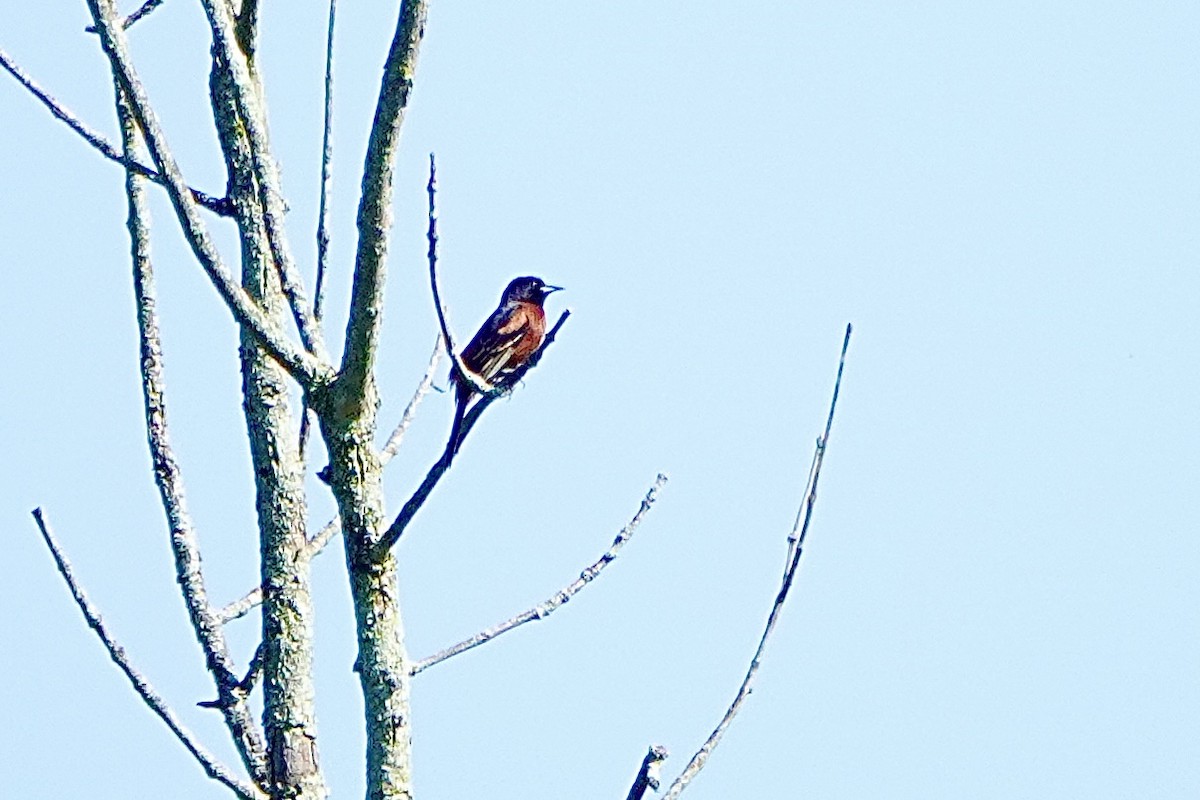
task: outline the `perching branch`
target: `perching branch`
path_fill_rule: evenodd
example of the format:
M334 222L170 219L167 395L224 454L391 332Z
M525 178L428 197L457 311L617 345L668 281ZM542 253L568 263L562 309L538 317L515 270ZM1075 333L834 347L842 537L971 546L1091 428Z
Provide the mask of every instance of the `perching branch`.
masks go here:
M332 368L320 359L294 346L230 274L196 209L195 204L166 142L165 136L149 101L144 88L131 64L125 34L116 23L114 0L86 0L100 34L100 38L114 75L128 99L156 166L167 181L166 185L184 234L198 260L240 325L251 331L273 357L303 386L310 388L332 379Z
M186 504L181 473L169 441L165 402L162 353L157 314L153 270L149 249L148 213L140 178L127 171L128 226L130 234L139 339L139 364L144 401L147 435L156 481L169 528L178 581L195 635L205 654L207 666L216 685L226 723L245 766L258 785L263 785L267 777L267 765L264 745L244 696L236 692L237 679L233 672L233 663L220 626L213 618L203 578L198 544ZM122 92L117 89L117 104L125 155L134 155L138 135L131 111Z
M431 388L443 351L440 335L435 343L425 374L405 409L398 424L389 437L379 456L380 465L385 466L396 454L422 400ZM261 587L257 587L215 613L217 620L223 624L246 615L262 601ZM340 520L336 517L323 526L321 530L307 542L303 555L308 560L322 551L341 530Z
M380 558L390 550L402 535L414 516L418 512L451 464L444 453L427 473L426 477L405 504L378 544L373 556ZM523 366L513 372L509 389L517 384L529 370L535 367L548 347L553 343L559 330L570 316L570 310L562 313L553 327L546 335L540 347ZM481 398L463 418L459 438L460 443L473 427L487 407L504 393L492 393ZM454 444L451 440L447 445L447 453Z
M158 184L166 186L166 177L135 160L124 156L98 133L89 128L23 71L4 51L0 49L0 65L39 100L55 117L64 123L104 156L110 160ZM218 198L198 190L188 188L189 192L196 203L221 216L232 216L233 211L228 198Z
M795 524L788 537L788 560L782 583L771 610L762 636L734 700L717 726L680 775L668 789L662 800L675 800L701 769L751 692L753 682L760 665L767 641L774 628L792 585L799 565L804 541L811 519L817 493L817 486L824 455L828 444L852 328L847 325L829 411L823 435L818 439L805 495Z
M650 747L648 753L644 758L638 774L627 796L627 800L642 800L647 790L658 790L662 762L669 756L668 751L664 746L656 744Z
M636 529L657 498L657 494L669 478L660 473L642 501L639 509L617 536L610 547L598 560L582 571L576 580L542 603L508 620L415 663L412 668L413 675L450 658L487 642L527 622L544 619L567 602L599 575L602 570L617 557L621 549L632 537Z
M339 390L348 403L361 403L375 363L382 313L388 239L392 221L391 208L396 157L402 123L410 100L420 43L424 33L428 3L422 0L402 0L397 25L386 62L368 145L357 218L358 239L349 319L345 338Z
M74 577L72 570L40 508L32 512L42 536L54 559L59 573L63 578L88 625L98 636L112 660L124 674L143 701L167 726L188 751L199 763L209 777L225 785L245 800L267 800L265 795L237 778L197 741L144 676L133 666L124 650L111 636L98 612Z

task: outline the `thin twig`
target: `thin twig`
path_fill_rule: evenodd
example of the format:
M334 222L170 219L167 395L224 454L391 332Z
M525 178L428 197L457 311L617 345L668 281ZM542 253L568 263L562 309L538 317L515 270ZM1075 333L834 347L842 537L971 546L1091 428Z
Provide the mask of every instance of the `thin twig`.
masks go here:
M452 336L449 329L446 309L441 299L437 271L438 253L437 248L438 244L436 194L437 189L435 156L432 152L429 157L430 167L427 186L428 202L428 224L427 237L429 245L427 254L431 291L444 342L451 358L454 372L465 380L476 394L486 395L494 391L494 387L486 380L466 367L455 350Z
M735 698L718 725L663 796L663 800L675 800L702 768L752 690L753 681L760 666L767 641L773 630L791 588L800 562L804 540L810 523L817 493L817 486L823 459L828 443L846 358L852 327L847 325L829 411L823 435L818 439L800 513L788 537L788 562L781 586L773 605L759 643Z
M325 284L330 239L328 230L330 211L328 200L332 179L331 166L333 150L332 138L333 86L333 54L336 8L336 0L329 0L329 5L324 82L324 120L317 234L317 261L313 308L313 317L319 325L323 315Z
M194 633L205 654L208 669L216 685L226 723L247 769L258 785L265 785L267 774L265 748L244 697L235 691L237 680L233 673L233 663L220 626L213 620L202 573L199 546L186 505L181 472L170 443L166 413L162 350L156 305L153 266L150 256L148 219L149 215L141 179L127 171L126 187L139 342L139 366L143 395L147 437L156 482L169 529L177 576ZM116 102L125 156L133 156L138 142L137 128L125 94L117 87Z
M251 694L255 685L261 677L265 663L265 643L260 641L248 666L246 674L237 684L237 688L240 693L246 696ZM197 705L202 708L219 709L223 707L223 700L219 698L217 700L197 702Z
M666 475L660 473L642 501L639 509L617 536L608 550L597 560L581 572L578 578L542 603L503 622L415 663L410 672L415 675L430 667L485 643L527 622L544 619L571 599L599 575L602 570L618 556L620 550L632 537L638 526L657 498L658 493L668 480Z
M135 11L120 21L121 27L126 30L141 19L163 4L164 0L147 0L144 4ZM95 25L85 27L85 31L89 33L97 33L97 29Z
M265 647L263 642L260 642L250 663L246 675L239 684L241 691L247 695L251 693L256 683L261 677L264 666L265 656Z
M336 13L336 0L329 0L324 82L323 134L319 194L318 223L316 233L317 257L312 317L316 326L321 326L323 316L326 278L330 240L329 229L330 208L329 197L332 180L331 170L333 150L332 138L334 37ZM312 427L317 420L309 405L309 400L306 396L303 401L299 447L300 459L304 461Z
M426 370L417 388L402 414L400 421L390 435L380 453L380 463L383 467L395 456L414 417L417 408L421 401L431 389L442 355L445 351L443 339L439 336L431 353Z
M124 650L109 633L101 617L74 576L72 569L39 507L32 512L41 534L55 561L58 571L65 581L88 626L96 633L112 660L124 674L143 701L167 726L188 751L200 764L209 777L224 784L244 800L265 800L265 795L237 778L196 740L149 682L132 664Z
M449 467L451 462L446 456L455 445L452 439L447 445L447 449L430 468L425 478L403 507L376 547L374 555L380 559L397 542ZM570 316L570 310L565 310L555 324L546 335L540 347L526 363L512 373L510 385L506 387L505 392L484 395L463 418L459 436L460 442L473 427L481 415L495 400L515 387L529 370L539 363L546 350L554 341L558 332Z
M82 122L37 83L14 62L4 51L0 49L0 66L10 74L33 95L58 119L64 123L106 158L160 185L167 185L167 178L134 159L123 156L116 147ZM201 191L189 188L193 201L218 215L229 217L234 214L228 198L218 198Z
M379 456L380 465L385 466L396 454L422 400L430 390L443 352L440 334L435 342L425 374L406 407L399 422L389 437ZM216 618L222 625L246 615L261 603L262 598L261 587L257 587L238 599L228 604L214 614ZM332 539L341 531L340 520L335 518L324 525L320 531L309 540L300 556L303 559L309 559L323 551Z
M627 800L642 800L647 790L657 791L660 784L659 780L662 762L669 756L668 751L664 746L656 744L650 747L648 752L644 758L638 774L627 796Z

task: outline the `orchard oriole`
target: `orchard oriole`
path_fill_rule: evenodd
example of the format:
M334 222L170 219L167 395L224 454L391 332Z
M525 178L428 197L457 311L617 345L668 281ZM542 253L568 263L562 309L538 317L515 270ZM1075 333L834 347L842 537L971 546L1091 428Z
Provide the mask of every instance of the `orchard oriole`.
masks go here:
M460 357L464 366L495 389L510 389L515 382L516 374L540 348L546 332L546 320L543 304L548 295L563 288L549 285L538 277L524 276L513 279L504 290L499 305L463 350ZM461 428L468 406L478 394L472 385L455 370L451 371L456 387L456 405L454 421L446 456L452 459L461 443Z

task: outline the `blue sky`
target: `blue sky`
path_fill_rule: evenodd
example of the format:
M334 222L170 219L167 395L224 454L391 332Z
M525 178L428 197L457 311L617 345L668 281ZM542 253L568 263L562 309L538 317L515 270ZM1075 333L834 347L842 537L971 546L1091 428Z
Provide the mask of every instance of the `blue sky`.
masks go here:
M1200 794L1200 385L1197 381L1200 232L1200 10L1188 3L616 3L434 4L401 153L380 381L383 426L397 419L421 374L437 329L424 279L424 168L429 151L439 154L443 287L460 340L486 316L511 276L532 273L567 288L549 306L574 312L555 347L512 399L493 408L399 547L409 649L421 657L546 598L606 548L660 470L672 478L634 540L602 578L553 617L422 674L414 683L416 790L425 797L623 797L649 743L667 745L672 778L718 720L740 680L770 606L847 321L856 330L805 563L748 705L686 797L1183 798ZM142 430L121 175L4 77L0 202L0 330L9 360L2 398L6 457L0 464L0 662L7 722L0 731L0 762L16 797L224 797L133 695L71 605L27 512L43 505L96 603L139 665L213 750L233 761L214 714L193 705L212 696L177 593ZM155 192L155 236L172 426L216 599L233 599L252 585L257 569L250 473L238 399L235 329ZM325 8L308 1L264 5L262 65L297 257L312 270ZM356 195L369 122L397 3L339 8L334 242L327 334L336 341L344 325ZM135 54L191 183L219 193L223 171L204 106L207 47L199 4L171 0L134 30ZM87 122L115 137L109 80L81 2L0 7L0 45ZM353 623L339 547L315 562L321 752L336 798L361 795L361 704L353 674ZM398 508L441 448L453 408L448 394L430 395L387 479L389 508ZM242 661L254 650L255 621L229 626ZM310 483L315 526L333 509L326 489Z

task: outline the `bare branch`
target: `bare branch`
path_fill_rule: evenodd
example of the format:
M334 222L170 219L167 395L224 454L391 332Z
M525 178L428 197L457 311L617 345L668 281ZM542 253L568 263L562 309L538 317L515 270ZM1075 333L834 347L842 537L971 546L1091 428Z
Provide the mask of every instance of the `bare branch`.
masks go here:
M734 700L720 722L677 779L673 782L662 800L675 800L701 769L751 692L753 682L760 665L767 641L773 631L794 580L802 553L802 548L814 508L820 471L829 439L852 328L847 324L829 412L823 434L818 440L800 513L788 538L788 560L782 583L771 610L762 636Z
M234 19L229 0L203 0L212 33L216 65L228 71L230 79L227 84L246 138L268 243L298 330L306 349L324 363L328 360L322 333L312 313L308 299L288 244L283 223L285 212L279 175L266 132L265 114L259 97L261 84L252 73L247 54L239 44L239 30L252 40L256 27L252 21ZM244 13L250 19L256 12L245 8Z
M427 184L428 204L428 224L427 237L429 245L427 255L431 288L434 304L446 349L452 361L452 367L455 373L464 379L475 393L485 395L495 391L494 387L481 376L472 371L465 365L455 349L449 328L447 311L440 295L437 270L438 248L436 193L437 189L435 156L432 152L429 158L430 164L429 179Z
M443 346L444 340L439 336L435 343L425 372L417 388L402 414L400 421L390 435L380 453L380 463L383 467L396 455L402 443L404 437L415 415L416 410L422 400L431 389L442 355L445 351Z
M414 676L426 669L487 642L527 622L544 619L567 602L599 575L602 570L617 557L621 549L632 537L636 529L657 498L657 494L668 480L666 475L660 473L642 501L638 511L619 533L608 550L596 561L581 572L578 578L542 603L508 620L415 663L411 671Z
M213 617L221 624L226 624L231 621L241 618L260 605L262 601L262 593L261 586L255 588L237 600L231 602L215 612ZM340 527L334 519L325 526L340 531Z
M160 174L131 158L126 158L109 142L82 122L37 83L14 62L4 51L0 49L0 66L28 90L58 119L63 122L106 158L160 185L166 185L166 179ZM221 216L231 216L233 211L227 198L218 198L198 190L188 188L194 201L209 210Z
M406 407L398 424L389 437L379 456L380 465L385 466L398 452L404 436L414 417L417 407L431 388L443 351L440 335L435 342L425 374ZM246 615L262 601L261 587L256 587L241 598L230 603L215 613L216 619L223 624ZM306 545L302 557L308 559L320 553L341 530L340 521L335 518L327 523Z
M333 50L336 10L336 0L329 0L324 87L324 115L318 219L316 235L317 253L316 273L312 315L315 323L319 328L322 320L330 238L328 229L330 212L328 197L331 185L333 86L332 74L333 64ZM299 448L301 459L305 458L307 446L315 416L305 398L302 412Z
M445 452L430 469L422 483L405 504L375 549L375 558L381 558L398 541L413 518L423 505L451 463L455 442L452 430ZM537 365L546 350L554 341L559 330L572 313L566 309L545 337L540 347L526 363L512 373L511 383L504 392L487 394L480 399L464 417L458 437L460 444L490 404L517 385L528 371Z
M40 508L32 512L43 538L55 561L58 571L65 581L88 626L96 633L112 660L124 674L143 701L167 726L188 751L199 763L209 777L225 785L245 800L265 800L266 795L236 777L199 743L143 675L133 666L124 650L109 633L101 617L74 576L72 570Z
M254 686L261 677L264 666L265 654L264 642L260 642L250 663L246 675L239 684L241 691L248 695L252 692Z
M231 276L196 209L194 202L166 142L165 136L139 79L130 61L125 33L115 23L114 0L87 0L115 77L129 101L156 166L167 181L166 185L184 234L197 258L240 325L251 331L273 357L303 386L310 388L333 379L332 369L327 363L296 347L281 333L273 321Z
M647 790L658 791L661 767L661 763L669 756L668 751L664 746L656 744L651 746L643 761L639 772L626 800L642 800Z
M226 722L245 765L257 784L262 785L267 775L265 749L244 696L237 693L231 658L220 627L212 618L200 565L199 547L186 506L181 474L169 441L166 416L162 353L155 298L153 269L149 248L148 213L140 179L127 171L126 190L140 350L139 364L143 393L148 442L158 488L170 531L178 580L196 637L205 653L208 668L216 684ZM125 155L133 156L137 143L137 128L125 97L117 87L117 106Z
M126 30L138 21L150 13L163 4L164 0L147 0L144 4L131 14L120 21L121 27ZM95 25L85 27L85 31L91 33L99 32Z
M317 236L317 261L313 308L313 316L319 325L323 315L325 280L328 260L329 236L328 228L330 212L328 198L331 185L333 89L333 51L336 12L336 0L329 0L324 85L324 117Z
M423 0L402 0L397 25L386 62L365 161L361 197L357 216L358 238L349 320L347 326L339 383L342 396L350 404L364 402L374 366L381 322L389 231L392 223L391 211L396 155L401 128L411 95L419 48L424 32L428 4Z

